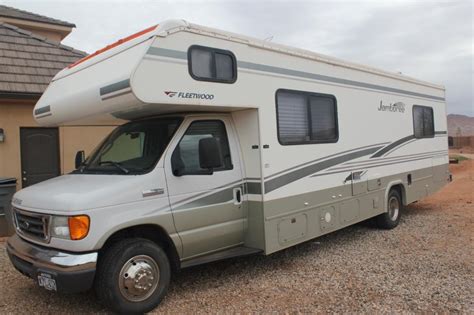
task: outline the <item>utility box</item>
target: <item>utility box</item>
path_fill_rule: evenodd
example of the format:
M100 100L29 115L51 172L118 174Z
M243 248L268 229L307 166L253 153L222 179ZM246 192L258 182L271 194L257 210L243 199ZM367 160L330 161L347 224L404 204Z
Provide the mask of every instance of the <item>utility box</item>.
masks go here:
M16 191L16 184L17 180L14 178L0 178L0 236L11 236L14 232L13 218L11 206L11 201L13 196Z

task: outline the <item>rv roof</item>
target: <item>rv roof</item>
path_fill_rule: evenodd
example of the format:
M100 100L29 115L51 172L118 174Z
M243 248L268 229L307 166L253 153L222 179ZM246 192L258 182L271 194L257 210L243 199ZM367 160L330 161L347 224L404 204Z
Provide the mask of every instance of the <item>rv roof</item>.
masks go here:
M131 40L139 37L154 30L159 26L155 25L148 28L131 35L117 41L100 49L93 53L69 65L68 68L71 68L94 57L111 49Z
M250 46L254 46L263 49L275 51L286 54L319 61L325 63L371 73L414 83L444 90L444 86L420 80L398 73L387 71L364 65L350 62L310 51L267 41L251 37L233 33L199 25L183 21L187 31L193 32L213 37L225 38L227 40L238 42L242 42Z
M346 61L306 50L266 41L255 38L237 34L192 23L182 20L167 20L157 25L153 26L129 36L103 48L88 56L69 66L67 70L79 70L90 65L106 58L132 46L151 37L156 36L164 37L176 32L185 31L211 37L221 38L230 41L243 43L247 45L267 50L276 51L280 53L296 56L321 62L333 65L357 70L393 78L421 85L444 90L443 86L416 79L397 73L386 71L363 65ZM72 73L66 70L67 73L60 73L55 79ZM101 55L99 59L98 55Z

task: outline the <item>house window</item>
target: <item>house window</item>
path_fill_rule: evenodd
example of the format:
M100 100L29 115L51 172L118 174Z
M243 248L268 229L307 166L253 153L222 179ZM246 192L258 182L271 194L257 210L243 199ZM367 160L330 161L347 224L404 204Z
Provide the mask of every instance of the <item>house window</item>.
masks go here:
M276 96L278 134L279 142L283 145L338 142L338 128L336 98L332 95L286 90L278 90Z
M413 105L413 118L414 134L415 138L427 138L434 137L434 121L433 108L425 106Z
M199 158L199 141L204 138L208 138L212 137L216 138L220 145L222 157L223 166L212 170L215 172L234 169L233 168L228 140L225 126L223 122L219 120L207 120L203 121L196 121L191 124L175 149L172 156L172 169L183 169L182 175L194 175L205 174L208 170L201 168Z
M234 83L237 78L237 74L236 59L233 53L227 50L224 50L200 46L191 46L188 51L188 62L190 75L196 80L226 83Z

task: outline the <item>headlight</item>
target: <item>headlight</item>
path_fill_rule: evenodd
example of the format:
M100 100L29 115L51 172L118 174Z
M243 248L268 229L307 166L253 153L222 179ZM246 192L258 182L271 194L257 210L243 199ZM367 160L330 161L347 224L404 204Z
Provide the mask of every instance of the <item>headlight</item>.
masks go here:
M68 217L62 216L53 216L52 218L51 231L51 236L54 237L65 239L70 239L70 235L68 221Z
M69 216L71 217L63 216L52 216L51 232L51 236L58 238L74 240L80 240L86 237L89 231L90 221L89 217L85 215L81 215L77 216Z

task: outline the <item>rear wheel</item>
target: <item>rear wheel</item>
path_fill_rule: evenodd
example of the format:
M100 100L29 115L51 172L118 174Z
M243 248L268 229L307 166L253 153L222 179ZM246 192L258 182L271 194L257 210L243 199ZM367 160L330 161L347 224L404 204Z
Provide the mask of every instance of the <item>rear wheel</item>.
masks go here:
M142 313L151 311L159 304L166 293L170 282L171 272L169 261L165 252L157 245L149 240L136 238L119 241L111 246L102 256L98 266L95 284L96 293L105 306L119 313Z
M379 228L388 229L393 229L399 224L403 207L402 199L398 190L392 189L389 193L387 201L387 212L384 213L376 217L375 220L376 223Z

